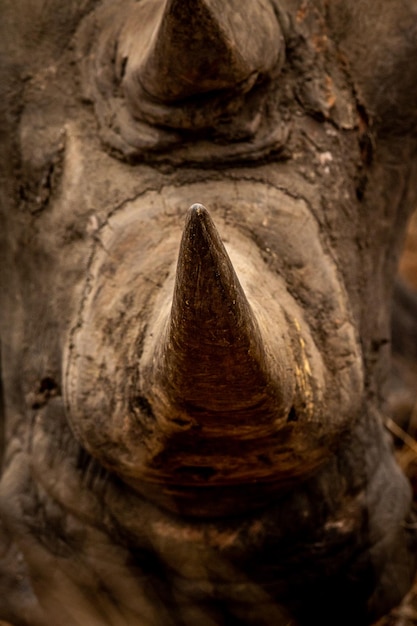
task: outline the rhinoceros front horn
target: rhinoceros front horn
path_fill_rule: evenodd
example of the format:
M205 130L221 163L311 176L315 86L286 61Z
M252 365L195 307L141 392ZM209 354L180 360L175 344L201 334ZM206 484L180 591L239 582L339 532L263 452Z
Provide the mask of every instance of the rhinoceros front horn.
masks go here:
M141 31L141 41L136 44L132 60L135 78L150 97L163 102L174 102L203 93L225 90L241 85L244 90L250 89L258 77L271 71L276 65L282 53L282 38L279 25L269 0L230 0L226 2L219 0L168 0L161 4L159 13L153 7L153 19L150 19L145 32Z
M292 433L292 426L288 419L295 390L295 379L285 340L280 346L279 333L259 322L246 297L227 252L207 211L201 204L195 204L189 210L179 252L171 311L163 329L155 336L150 363L143 368L142 391L148 399L158 426L158 433L154 440L156 454L151 454L142 476L140 490L155 498L155 483L158 483L158 500L170 507L195 514L206 513L216 499L219 508L219 499L226 501L226 511L230 508L230 492L238 485L256 485L257 497L265 495L265 490L259 489L258 481L266 481L268 492L288 469L281 456Z
M267 353L258 323L243 291L221 239L206 209L200 203L192 206L189 212L181 243L171 312L165 335L155 356L152 377L153 384L158 386L159 413L165 413L168 423L171 415L182 413L185 420L190 419L204 429L207 435L239 432L253 435L270 428L275 419L284 417L293 386L285 375L288 370L279 360L273 361Z
M137 219L137 203L115 218L103 234L103 247L98 248L91 269L81 310L69 336L65 388L67 415L76 438L101 463L146 497L172 510L194 515L228 514L265 504L274 493L281 492L312 471L328 457L327 443L339 432L323 414L329 388L326 368L307 325L282 276L269 271L248 229L230 229L224 212L215 207L225 246L205 207L197 203L189 209L178 252L178 229L153 229L147 241L143 221Z

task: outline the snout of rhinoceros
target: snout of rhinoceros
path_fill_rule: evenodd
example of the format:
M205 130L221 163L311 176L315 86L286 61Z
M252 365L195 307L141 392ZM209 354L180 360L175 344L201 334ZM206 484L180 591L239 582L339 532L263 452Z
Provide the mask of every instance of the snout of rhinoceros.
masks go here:
M165 187L160 193L148 192L117 210L102 228L91 260L80 311L72 326L65 357L66 369L65 392L69 419L76 437L94 457L141 493L172 510L195 515L209 515L215 505L216 514L226 514L262 505L273 493L282 492L310 474L327 458L336 437L357 418L362 399L362 363L344 290L330 255L321 247L318 226L303 200L293 198L278 189L241 181L238 185L212 182L194 184L186 188ZM203 199L209 209L194 203Z

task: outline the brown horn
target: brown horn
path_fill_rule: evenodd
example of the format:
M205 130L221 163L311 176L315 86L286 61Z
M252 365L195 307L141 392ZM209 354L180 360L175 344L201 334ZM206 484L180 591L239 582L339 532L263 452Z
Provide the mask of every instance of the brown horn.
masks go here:
M135 477L132 484L148 497L171 509L194 515L208 515L215 509L229 515L244 506L259 506L274 492L315 467L322 456L322 449L303 455L309 443L309 428L304 435L290 414L296 391L296 363L291 356L291 337L282 337L280 330L285 323L285 315L266 323L261 311L253 310L238 279L229 256L207 211L201 204L195 204L189 210L179 252L172 305L169 314L162 305L158 321L149 335L150 341L142 367L142 391L151 409L147 445L149 456L140 471L140 483Z
M178 262L172 308L166 336L159 354L155 357L153 379L163 391L169 411L174 407L184 415L196 420L210 431L220 427L223 433L238 424L258 431L262 424L270 426L274 419L286 416L284 406L289 401L283 398L278 372L267 356L258 324L241 286L219 235L206 209L201 204L195 204L190 209L183 235Z
M268 73L277 65L283 50L282 38L279 25L269 0L227 0L167 0L160 13L157 23L147 25L148 43L140 42L132 70L142 87L152 98L165 102L172 102L205 92L229 89L241 84L248 89L252 86L258 75Z

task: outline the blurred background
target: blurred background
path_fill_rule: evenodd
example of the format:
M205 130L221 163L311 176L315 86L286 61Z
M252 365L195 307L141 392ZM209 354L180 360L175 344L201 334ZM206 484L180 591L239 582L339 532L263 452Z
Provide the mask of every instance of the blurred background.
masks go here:
M417 513L417 210L410 219L399 268L399 273L393 306L393 359L387 416L387 428L394 437L398 461L411 482L414 494L414 505ZM417 626L417 578L414 586L400 607L379 622L377 626Z

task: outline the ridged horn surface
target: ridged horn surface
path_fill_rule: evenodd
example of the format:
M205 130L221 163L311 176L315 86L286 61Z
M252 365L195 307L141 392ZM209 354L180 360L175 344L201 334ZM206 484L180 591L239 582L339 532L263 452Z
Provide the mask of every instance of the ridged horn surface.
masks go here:
M156 377L157 384L162 388L169 404L200 423L208 422L215 430L218 420L227 429L237 422L242 426L245 422L252 427L271 422L282 411L280 393L276 385L276 372L272 372L258 324L237 277L229 257L207 210L201 205L192 205L189 212L180 248L172 308L165 339L161 350L157 358Z
M140 44L142 58L136 58L135 77L150 96L164 102L170 102L207 92L229 89L246 82L250 88L259 74L265 74L275 67L282 53L283 44L280 28L269 0L167 0L160 14L159 23L150 28L150 45Z

